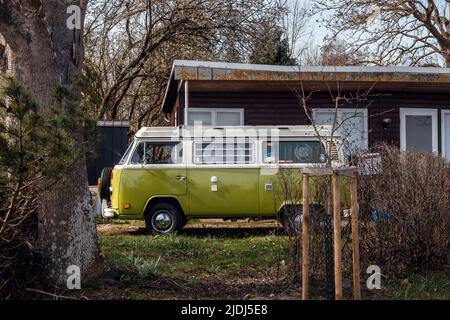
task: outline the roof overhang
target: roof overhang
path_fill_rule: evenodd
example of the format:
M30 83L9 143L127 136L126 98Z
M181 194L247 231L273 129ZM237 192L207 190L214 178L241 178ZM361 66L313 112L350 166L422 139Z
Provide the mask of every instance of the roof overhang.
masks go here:
M166 115L171 112L174 105L177 93L184 90L180 83L184 81L189 81L189 92L285 92L303 89L307 91L315 90L319 91L323 90L334 91L340 90L347 91L358 91L421 92L437 92L450 93L450 68L418 67L390 67L348 66L337 67L329 66L278 66L197 61L175 60L163 104L163 111Z

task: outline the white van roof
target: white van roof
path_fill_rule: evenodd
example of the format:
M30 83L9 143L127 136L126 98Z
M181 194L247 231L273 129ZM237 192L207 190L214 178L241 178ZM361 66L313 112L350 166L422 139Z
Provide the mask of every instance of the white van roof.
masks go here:
M202 137L207 136L209 137L222 134L227 136L238 137L251 137L255 138L260 137L267 137L276 133L281 137L316 137L317 135L316 131L313 126L301 125L303 126L204 126L199 129L192 126L166 127L142 127L135 135L136 139L150 138L173 139L188 139L201 136ZM323 125L317 127L319 135L323 137L331 137L331 127Z

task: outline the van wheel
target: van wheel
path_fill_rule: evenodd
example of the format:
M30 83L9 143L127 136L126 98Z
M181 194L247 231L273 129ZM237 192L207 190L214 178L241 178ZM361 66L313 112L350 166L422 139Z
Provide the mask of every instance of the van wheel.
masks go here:
M162 202L154 205L146 216L146 223L147 229L150 233L157 234L167 234L172 233L182 227L183 216L178 207L178 206L168 202Z
M179 229L181 229L185 227L188 223L188 218L186 216L182 215L182 219L181 224Z
M285 215L281 215L280 220L281 225L288 235L295 236L295 235L299 235L301 232L302 222L302 218L303 218L301 213L296 213L295 215L291 216Z
M301 233L302 215L301 208L296 207L295 211L290 209L286 210L283 210L279 215L279 221L281 224L283 228L287 233L289 235L298 235Z
M283 228L287 233L289 235L295 236L301 234L301 226L303 222L303 209L301 205L297 205L295 206L288 206L284 208L279 212L278 219L281 224ZM326 212L323 206L319 204L311 204L309 207L309 212L310 216L315 216L324 217Z
M101 171L100 182L99 195L101 200L107 200L109 203L111 194L110 189L110 179L112 171L112 168L108 167L106 167Z

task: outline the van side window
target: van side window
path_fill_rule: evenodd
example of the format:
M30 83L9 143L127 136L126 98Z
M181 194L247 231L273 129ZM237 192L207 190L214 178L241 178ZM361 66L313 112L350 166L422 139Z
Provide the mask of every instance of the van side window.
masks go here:
M295 163L322 163L326 161L326 158L324 149L319 141L282 141L278 142L265 142L263 145L263 163L278 163L282 164Z
M145 158L145 164L174 164L181 163L182 159L182 149L180 148L181 144L177 143L167 143L141 142L137 146L132 158L131 163L134 164L143 164Z
M255 148L253 142L248 142L238 143L234 142L230 143L222 143L194 142L193 152L194 150L193 160L194 164L251 164L255 163Z

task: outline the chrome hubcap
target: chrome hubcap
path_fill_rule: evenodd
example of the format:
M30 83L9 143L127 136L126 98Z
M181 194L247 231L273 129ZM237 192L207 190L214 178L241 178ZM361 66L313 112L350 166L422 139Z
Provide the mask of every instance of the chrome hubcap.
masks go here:
M169 230L173 223L171 214L167 211L163 210L157 212L154 216L152 220L153 224L153 226L156 230L163 231Z
M296 214L295 218L294 219L296 228L299 228L303 221L303 215L301 214Z

